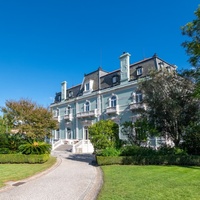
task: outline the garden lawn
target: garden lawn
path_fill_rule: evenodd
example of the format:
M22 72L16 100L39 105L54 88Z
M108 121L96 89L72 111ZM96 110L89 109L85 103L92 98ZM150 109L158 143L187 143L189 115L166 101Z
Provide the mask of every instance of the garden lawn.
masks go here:
M56 162L56 158L54 157L50 157L48 161L44 163L40 164L0 164L0 187L6 186L5 185L5 183L9 181L15 181L19 180L32 176L49 168Z
M164 200L196 200L200 199L200 167L191 167L169 166L146 166L124 165L111 165L107 166L102 166L104 177L104 184L97 200Z

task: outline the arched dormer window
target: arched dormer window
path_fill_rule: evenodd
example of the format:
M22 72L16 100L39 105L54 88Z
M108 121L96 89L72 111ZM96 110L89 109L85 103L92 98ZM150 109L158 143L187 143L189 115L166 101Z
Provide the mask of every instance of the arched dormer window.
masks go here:
M117 99L116 95L113 95L110 99L110 107L116 107L117 105Z
M87 101L86 102L84 105L84 110L85 112L89 112L90 110L90 103L91 102Z

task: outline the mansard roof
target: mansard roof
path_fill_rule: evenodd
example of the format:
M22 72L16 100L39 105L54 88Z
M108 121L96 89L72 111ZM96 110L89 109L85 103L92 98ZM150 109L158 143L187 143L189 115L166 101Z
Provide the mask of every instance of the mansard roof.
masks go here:
M119 85L120 83L120 77L121 71L120 69L110 72L108 72L104 71L100 66L98 69L94 71L84 75L82 83L76 86L69 88L67 88L67 100L71 98L75 98L84 94L84 85L89 82L93 80L93 92L96 91L101 90ZM161 59L155 54L152 57L141 60L141 61L130 64L130 77L129 81L131 81L147 76L151 70L159 70L161 66L159 65L164 62L166 67L168 65L176 69L176 65L172 65ZM61 98L61 92L57 93L56 94L56 95L54 103L60 102ZM142 74L138 77L137 70L138 68L142 68ZM115 77L115 81L113 81L113 77Z

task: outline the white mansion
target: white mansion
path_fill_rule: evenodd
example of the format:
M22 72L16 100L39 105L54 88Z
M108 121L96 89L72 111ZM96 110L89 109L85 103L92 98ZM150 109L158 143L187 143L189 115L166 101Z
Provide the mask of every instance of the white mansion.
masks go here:
M107 72L100 68L93 72L84 75L82 82L78 85L70 88L67 87L67 82L65 81L61 83L61 92L56 93L55 100L50 106L55 120L58 120L59 124L59 129L53 132L53 141L58 141L62 142L67 141L72 144L75 141L79 141L74 148L75 153L79 147L79 152L88 152L88 146L84 148L84 144L90 145L88 127L98 121L104 119L109 119L113 120L119 125L126 121L135 121L137 117L137 108L146 106L142 104L142 94L138 89L138 82L147 76L150 70L158 70L165 68L168 70L175 70L176 66L170 64L159 58L156 54L151 57L132 64L130 64L130 53L123 53L120 57L120 68L111 72ZM126 136L119 132L120 139L126 139ZM154 142L152 139L152 145L156 145L156 138Z

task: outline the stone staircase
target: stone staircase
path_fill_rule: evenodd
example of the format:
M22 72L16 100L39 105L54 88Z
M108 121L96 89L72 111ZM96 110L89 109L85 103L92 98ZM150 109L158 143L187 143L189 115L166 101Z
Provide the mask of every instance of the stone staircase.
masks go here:
M72 145L67 144L63 144L58 147L53 150L55 151L66 151L71 152L72 150Z

